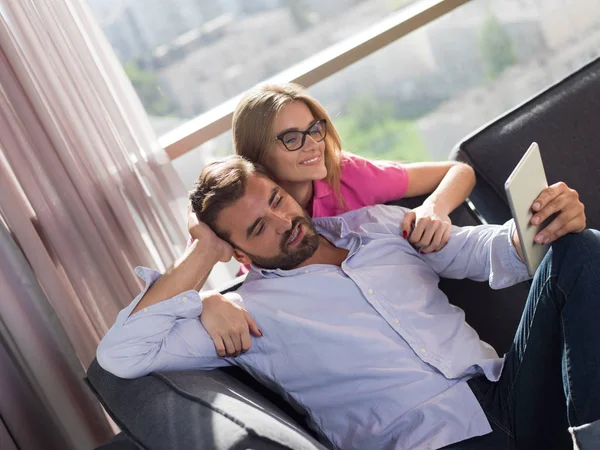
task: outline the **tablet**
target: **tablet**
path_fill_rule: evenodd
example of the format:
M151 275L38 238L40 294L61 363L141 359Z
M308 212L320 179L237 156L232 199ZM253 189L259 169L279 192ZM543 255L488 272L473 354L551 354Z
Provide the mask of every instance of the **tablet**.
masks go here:
M534 141L506 181L505 189L518 234L529 275L532 277L550 247L550 244L539 244L534 241L534 237L547 223L546 221L539 225L533 225L530 221L533 215L531 207L539 195L548 185L538 145Z

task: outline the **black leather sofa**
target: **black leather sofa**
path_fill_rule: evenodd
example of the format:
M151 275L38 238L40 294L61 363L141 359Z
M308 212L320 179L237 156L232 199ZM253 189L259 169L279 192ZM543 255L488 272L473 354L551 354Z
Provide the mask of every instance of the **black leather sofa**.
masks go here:
M199 449L206 450L261 449L319 449L332 448L328 442L322 441L306 426L303 412L293 407L258 383L238 368L154 374L135 380L123 380L103 371L94 360L88 371L88 383L123 432L110 442L98 447L104 450L155 449ZM596 60L564 80L475 132L458 144L452 153L451 158L469 163L477 173L477 184L470 198L477 211L465 203L451 216L456 225L474 225L482 222L502 223L511 217L503 187L505 180L532 141L540 143L549 183L562 180L578 191L587 208L588 227L600 228L600 151L600 60ZM467 321L501 354L509 349L528 291L528 284L524 283L502 291L492 291L486 284L463 280L442 280L440 285L452 302L465 310ZM409 207L418 205L419 199L401 204ZM164 415L165 405L174 413Z

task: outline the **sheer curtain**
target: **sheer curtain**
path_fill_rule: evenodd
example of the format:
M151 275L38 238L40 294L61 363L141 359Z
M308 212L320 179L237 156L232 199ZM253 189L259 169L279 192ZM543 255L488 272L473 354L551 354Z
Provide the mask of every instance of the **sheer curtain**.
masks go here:
M0 309L0 420L20 449L53 448L51 435L56 439L56 449L89 448L109 433L103 414L81 381L84 369L93 359L98 341L112 323L118 311L139 291L140 284L130 269L137 264L164 269L184 250L186 233L183 217L187 193L163 150L159 148L140 101L83 0L0 0L0 230L0 278L3 294ZM26 446L27 433L40 429L24 419L37 408L37 415L56 425L47 429L46 445L40 448L32 441ZM13 395L18 389L29 390L29 399L20 406Z

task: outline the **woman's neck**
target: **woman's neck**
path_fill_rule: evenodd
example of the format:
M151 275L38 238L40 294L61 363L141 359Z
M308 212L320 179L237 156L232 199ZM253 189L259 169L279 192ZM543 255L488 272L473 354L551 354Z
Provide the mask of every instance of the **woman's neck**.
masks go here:
M289 194L305 209L311 199L313 195L313 182L311 181L298 182L280 181L279 185Z

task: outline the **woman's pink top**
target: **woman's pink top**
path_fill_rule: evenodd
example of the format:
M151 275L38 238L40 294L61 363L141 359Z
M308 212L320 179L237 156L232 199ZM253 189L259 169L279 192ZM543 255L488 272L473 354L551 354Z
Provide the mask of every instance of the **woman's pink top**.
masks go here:
M384 203L402 198L406 193L408 186L408 170L398 163L374 161L369 160L353 154L343 153L340 186L342 196L345 201L347 208L343 208L339 203L335 192L325 180L313 181L312 212L309 208L312 217L320 217L335 216L347 211L356 209L366 206Z

